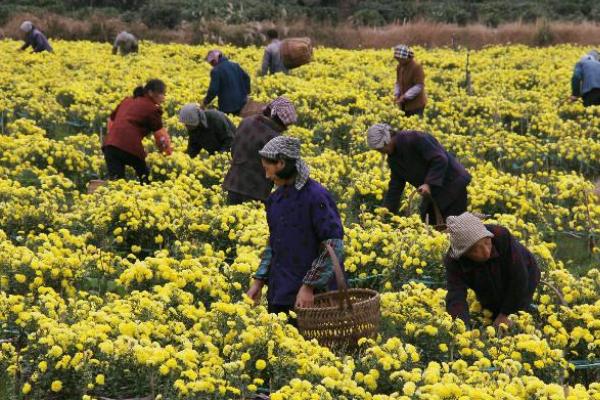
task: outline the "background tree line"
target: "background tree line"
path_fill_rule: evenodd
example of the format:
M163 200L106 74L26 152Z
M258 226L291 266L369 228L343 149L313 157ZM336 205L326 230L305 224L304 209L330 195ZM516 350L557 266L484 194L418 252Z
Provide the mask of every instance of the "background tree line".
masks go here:
M176 28L182 21L217 20L231 24L239 24L256 21L283 21L303 18L314 22L345 23L349 22L358 26L379 26L396 22L409 22L418 20L465 25L471 23L481 23L493 27L502 23L515 21L532 22L540 19L570 21L600 21L600 1L596 0L371 0L364 1L346 0L203 0L4 0L0 6L0 24L4 23L17 13L47 11L80 19L84 19L95 13L101 13L110 16L117 16L127 22L138 21L155 28Z

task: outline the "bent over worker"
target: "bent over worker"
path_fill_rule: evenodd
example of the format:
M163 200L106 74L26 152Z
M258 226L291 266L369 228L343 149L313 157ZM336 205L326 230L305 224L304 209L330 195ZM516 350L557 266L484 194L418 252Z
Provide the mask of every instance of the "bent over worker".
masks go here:
M267 300L269 313L289 312L294 308L307 308L313 305L315 291L326 290L333 281L333 265L325 246L331 246L341 263L343 259L343 228L338 210L330 194L322 185L310 178L309 169L300 156L300 142L297 138L278 136L273 139L259 152L266 175L278 187L269 197L266 202L267 221L269 226L269 241L251 287L247 295L256 302L260 300L262 288L266 283L268 287Z
M202 110L199 105L194 103L188 103L180 110L179 117L179 121L185 125L189 135L187 150L187 154L192 158L197 156L201 150L205 150L211 155L217 152L223 152L230 151L235 131L235 126L225 114L216 110Z
M494 326L509 324L508 316L521 310L528 311L536 288L540 281L540 270L533 255L504 227L497 225L486 225L473 214L467 212L457 216L448 217L447 226L450 237L451 246L444 260L446 271L447 286L446 307L449 314L456 318L460 318L468 325L470 317L467 301L467 288L472 289L483 307L493 312Z
M219 50L213 50L208 53L206 60L212 65L210 84L207 93L203 101L202 108L206 108L212 101L216 97L218 97L218 109L222 112L238 115L247 102L251 88L250 78L246 72L241 68L239 64L229 61Z
M27 48L31 46L34 53L42 52L45 51L52 52L53 50L48 41L45 35L30 21L25 21L21 24L20 28L25 34L25 42L20 49L22 51L26 50Z
M113 45L112 54L117 54L118 51L122 55L126 55L132 53L137 53L139 49L138 41L136 37L132 34L126 31L122 31L116 36L115 41Z
M144 183L148 182L149 170L145 162L146 154L142 143L143 138L154 132L157 143L166 154L171 154L170 141L163 126L161 103L165 100L166 86L162 80L152 79L147 82L145 86L135 88L133 97L128 97L120 103L110 116L108 131L102 147L108 171L109 179L125 179L125 166L133 167L140 182Z
M388 124L375 124L367 131L367 140L369 147L387 155L387 160L391 173L388 190L384 199L384 204L391 213L398 213L401 196L407 182L414 186L423 197L420 209L421 218L425 221L428 215L431 222L435 224L433 205L431 199L436 203L444 219L451 215L459 215L465 211L467 206L467 187L471 180L471 176L464 167L453 155L446 151L442 145L430 134L416 131L393 131Z
M599 53L596 51L590 51L587 55L583 56L575 66L571 81L572 93L570 100L574 101L581 97L585 108L586 107L596 105L600 105L600 64Z

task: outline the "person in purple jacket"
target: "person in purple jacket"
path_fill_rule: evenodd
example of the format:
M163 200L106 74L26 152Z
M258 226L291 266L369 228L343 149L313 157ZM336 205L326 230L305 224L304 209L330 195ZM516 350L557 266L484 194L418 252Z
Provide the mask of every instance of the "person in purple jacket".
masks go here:
M399 211L400 200L407 182L414 186L423 197L420 209L420 214L423 221L427 220L428 215L431 222L435 223L434 213L432 207L431 198L436 202L444 219L451 215L458 215L466 211L467 203L467 187L471 180L471 176L452 154L448 153L440 143L430 134L416 131L393 131L388 124L375 124L367 131L367 140L369 147L387 155L387 160L391 173L388 190L384 199L384 206L388 208L390 212L395 213Z
M513 237L508 229L497 225L486 225L477 217L467 212L457 216L452 216L447 219L447 226L450 237L451 246L444 260L447 283L446 308L451 317L462 319L467 325L470 319L467 301L467 288L472 289L483 308L493 311L493 326L498 327L502 324L511 325L508 316L521 310L530 311L534 292L540 281L540 270L534 257L526 248Z
M285 136L278 136L268 142L259 153L268 178L274 181L277 188L268 198L266 202L267 220L270 234L269 241L252 284L247 294L256 304L260 301L263 285L268 285L267 300L269 313L288 312L295 308L305 308L313 305L315 291L325 290L332 287L333 267L325 245L331 245L340 261L343 262L343 227L336 205L328 191L320 184L309 177L309 169L300 156L300 140Z
M20 28L25 34L25 44L19 49L22 51L26 50L30 45L35 53L45 51L52 52L53 50L44 34L40 30L35 27L31 21L25 21L21 24Z

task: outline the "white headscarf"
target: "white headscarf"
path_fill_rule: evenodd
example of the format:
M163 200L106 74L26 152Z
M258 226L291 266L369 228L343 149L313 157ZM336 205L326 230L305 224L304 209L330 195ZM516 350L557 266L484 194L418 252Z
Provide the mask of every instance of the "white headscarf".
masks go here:
M33 23L30 21L25 21L20 25L20 29L25 32L28 33L33 30Z
M367 142L368 146L372 149L378 150L383 148L386 144L390 143L391 139L391 126L382 123L378 123L370 127L367 132Z

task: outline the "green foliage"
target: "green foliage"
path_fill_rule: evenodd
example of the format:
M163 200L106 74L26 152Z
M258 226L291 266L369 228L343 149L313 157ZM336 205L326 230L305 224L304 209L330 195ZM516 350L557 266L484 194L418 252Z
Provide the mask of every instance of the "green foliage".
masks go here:
M267 20L291 20L299 18L307 18L317 21L341 22L349 20L358 25L376 26L391 23L422 19L445 23L455 23L461 25L474 22L482 22L492 27L505 22L517 21L530 22L540 19L555 20L587 20L600 21L600 3L595 0L408 0L370 0L366 1L344 0L172 0L4 0L0 6L0 24L15 7L30 10L42 9L71 15L81 13L82 9L117 10L131 20L138 18L152 26L175 27L183 20L218 20L233 24Z

